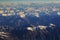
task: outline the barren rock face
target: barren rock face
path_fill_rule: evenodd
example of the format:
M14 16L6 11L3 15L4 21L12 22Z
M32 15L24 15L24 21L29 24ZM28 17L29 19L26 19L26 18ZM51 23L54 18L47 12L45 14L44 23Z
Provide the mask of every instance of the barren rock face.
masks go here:
M9 34L4 32L0 32L0 38L3 40L7 40L8 37L9 39Z
M18 40L10 34L11 33L5 32L0 32L0 39L3 40Z

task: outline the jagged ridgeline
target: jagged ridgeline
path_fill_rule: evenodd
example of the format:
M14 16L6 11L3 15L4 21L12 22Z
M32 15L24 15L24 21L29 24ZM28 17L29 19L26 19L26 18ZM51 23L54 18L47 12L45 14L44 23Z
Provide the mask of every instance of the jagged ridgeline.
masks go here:
M16 3L10 2L11 3L7 2L8 3L4 2L6 3L0 3L0 40L60 40L60 3L27 3L29 4L25 3L18 3L14 2Z

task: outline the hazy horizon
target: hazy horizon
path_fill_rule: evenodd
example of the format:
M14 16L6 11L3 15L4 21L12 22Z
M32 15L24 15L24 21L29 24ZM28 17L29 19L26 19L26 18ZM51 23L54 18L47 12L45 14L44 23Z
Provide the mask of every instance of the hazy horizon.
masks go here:
M60 3L60 0L0 0L0 2L29 2L31 3L36 2L34 3L38 2L41 2L46 3L55 2Z

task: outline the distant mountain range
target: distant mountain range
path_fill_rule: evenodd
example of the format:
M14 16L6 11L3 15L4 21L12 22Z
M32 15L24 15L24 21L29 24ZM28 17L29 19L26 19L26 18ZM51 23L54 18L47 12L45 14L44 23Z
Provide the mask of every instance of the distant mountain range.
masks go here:
M0 37L1 35L0 39L3 40L7 39L8 40L60 40L60 3L56 4L52 3L54 4L50 3L52 4L37 4L31 3L33 4L16 4L18 5L12 4L7 5L1 4L0 5Z

